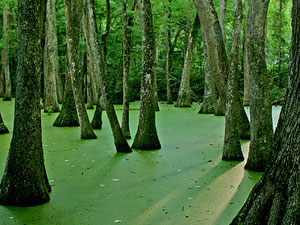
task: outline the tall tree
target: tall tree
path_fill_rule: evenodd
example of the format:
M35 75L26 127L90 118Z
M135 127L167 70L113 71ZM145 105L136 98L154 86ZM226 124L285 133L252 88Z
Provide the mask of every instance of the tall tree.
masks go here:
M238 81L238 77L239 51L242 22L243 15L242 4L242 0L234 0L235 15L234 22L234 26L232 36L231 56L230 69L228 79L226 104L225 123L225 132L223 154L222 159L230 161L232 160L241 161L244 159L241 149L240 139L237 126L238 124L239 110L238 105L240 101L239 94Z
M128 24L127 9L127 4L126 0L122 0L122 21L123 41L123 71L123 102L122 123L122 130L125 137L129 139L131 138L129 124L129 102L130 98L129 85L128 81L129 81L130 58L129 53L130 55L130 44L128 43L129 39L128 33L127 22Z
M82 16L82 2L79 0L65 0L66 27L67 41L67 56L69 65L68 69L71 76L74 98L81 131L81 139L92 139L97 138L93 130L86 110L82 93L80 74L79 67L79 47L80 27L80 23Z
M170 56L171 41L170 32L168 24L170 17L169 7L169 3L172 1L170 0L168 4L165 3L165 0L161 0L164 10L164 14L165 32L165 37L166 41L165 48L166 62L165 67L166 81L167 99L167 104L173 104L170 82L170 67L171 69L170 62L171 58L170 60L171 54Z
M1 114L0 112L0 134L10 133L9 132L9 131L5 125Z
M144 150L151 150L160 149L161 147L157 133L155 119L154 100L154 70L155 48L155 39L153 26L152 13L151 5L150 0L138 0L138 4L140 13L140 17L142 33L142 43L143 47L142 64L141 94L141 101L139 123L137 132L133 143L132 148Z
M107 79L106 72L104 66L103 52L102 51L98 39L98 35L96 23L95 19L95 15L94 0L86 0L85 10L87 10L88 19L90 31L90 37L88 41L90 44L92 51L92 56L96 63L96 68L97 74L99 74L101 90L102 97L104 102L104 106L108 117L114 138L114 141L117 152L132 152L132 151L127 142L124 136L120 126L118 120L114 107L108 95L107 83Z
M202 114L212 114L215 112L217 100L217 96L215 82L213 76L213 75L210 71L210 69L207 52L207 44L206 44L204 32L202 30L202 38L204 55L205 69L205 83L203 99L199 113Z
M293 0L292 19L292 26L293 26L289 73L289 79L293 85L289 85L288 88L285 102L282 109L275 134L270 161L263 176L253 189L244 205L232 222L231 224L243 224L247 225L254 224L300 224L300 215L299 217L300 207L299 201L300 187L299 185L300 181L299 171L300 163L300 125L298 121L300 116L300 107L295 107L300 101L300 36L300 0Z
M57 90L57 83L59 86L60 82L56 80L59 79L58 56L57 30L56 29L56 15L55 0L47 0L46 21L45 36L44 59L44 112L56 112L60 111L58 100L58 92L62 92Z
M223 39L225 46L226 44L226 12L227 4L227 0L220 0L220 7L219 11L220 24L222 32Z
M245 6L244 8L246 16L244 20L244 27L243 31L244 35L243 47L244 53L243 51L243 56L244 80L244 87L243 100L243 104L244 106L248 106L250 105L250 101L249 84L249 79L248 66L247 45L247 40L246 36L247 30L247 18L249 5L248 0L245 0Z
M252 0L249 5L249 9L247 29L247 42L248 46L247 50L248 58L249 75L250 95L250 115L251 119L250 123L251 135L251 140L249 148L249 155L246 167L248 169L256 171L264 171L268 162L271 149L273 136L272 115L271 103L269 96L269 82L267 68L265 60L266 21L268 8L269 4L269 0Z
M186 50L184 62L184 67L182 72L182 76L177 100L175 106L178 107L191 107L192 103L192 98L190 84L190 79L192 67L193 60L193 56L195 49L197 36L199 32L200 27L200 23L198 15L196 15L188 40L187 48Z
M18 3L18 60L17 81L14 124L13 135L4 172L0 186L0 204L5 205L26 206L39 205L49 201L49 192L52 191L48 181L44 164L41 123L40 98L40 65L41 41L42 17L44 16L46 4L45 1L23 0L19 0Z
M11 99L11 81L9 63L9 37L8 33L9 29L9 7L7 3L7 2L4 3L3 18L3 37L4 47L2 50L2 63L5 81L5 91L3 100L6 101L10 101Z
M278 38L278 71L280 74L281 70L281 65L282 55L281 48L282 42L281 44L282 40L282 0L280 0L279 3L279 26L278 24L279 28L278 33L279 37ZM279 81L281 80L279 79L278 79Z

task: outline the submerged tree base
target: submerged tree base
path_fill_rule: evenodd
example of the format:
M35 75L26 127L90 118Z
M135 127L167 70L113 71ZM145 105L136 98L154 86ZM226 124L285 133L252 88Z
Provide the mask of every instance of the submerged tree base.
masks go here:
M54 123L53 126L60 127L75 127L79 126L78 116L77 115L76 111L73 113L67 113L63 108L60 114L59 114Z
M133 143L132 146L133 149L144 150L157 150L161 149L161 145L158 138L157 134L155 131L155 135L150 136L149 134L148 137L143 136L142 138L141 135L137 135L135 138Z
M103 109L101 105L99 104L97 104L93 119L92 120L91 124L93 129L102 129L102 113Z

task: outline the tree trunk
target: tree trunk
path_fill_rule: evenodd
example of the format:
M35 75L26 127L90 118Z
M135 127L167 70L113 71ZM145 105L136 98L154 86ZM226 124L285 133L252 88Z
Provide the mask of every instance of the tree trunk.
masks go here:
M19 45L16 95L14 124L13 135L4 172L0 186L0 204L4 205L21 206L28 206L39 205L48 202L50 198L49 193L51 190L46 173L44 162L42 139L40 102L40 54L42 50L40 45L41 39L41 30L43 25L41 12L44 13L45 1L18 0L18 41Z
M88 68L87 77L87 109L94 109L93 104L93 96L92 89L93 91L92 84L91 73L89 72L91 72ZM90 66L87 67L90 68ZM89 63L90 65L90 62Z
M10 76L9 59L9 37L8 33L9 27L9 9L7 3L4 4L3 17L3 39L4 47L2 51L2 55L3 59L2 62L3 62L2 66L4 69L5 87L5 91L3 100L6 101L10 101L11 99L11 80Z
M53 125L53 126L62 127L70 127L79 126L79 122L76 110L76 107L73 92L71 79L69 69L69 64L67 60L66 62L66 73L65 82L64 99L61 110Z
M9 132L9 131L5 125L1 115L1 112L0 114L0 134L10 133Z
M181 80L180 87L177 100L175 106L176 107L191 107L192 104L192 100L190 84L190 79L193 61L193 56L196 44L196 41L197 37L200 27L200 23L198 15L196 15L192 29L189 36L188 43L185 55L184 66L182 74L182 78Z
M92 52L92 56L96 63L96 71L99 75L100 81L101 91L104 102L105 109L108 117L114 138L114 142L116 147L117 152L130 152L132 151L127 142L124 136L118 121L114 107L110 100L108 95L107 84L107 80L105 68L103 67L104 61L102 53L100 47L98 39L98 35L96 25L95 17L94 0L87 0L87 9L85 6L85 10L87 10L86 15L88 15L88 21L90 32L90 36L88 40L90 44Z
M67 54L69 65L69 72L71 76L74 98L81 131L81 139L93 139L97 138L94 132L90 123L89 118L85 106L82 95L81 82L79 71L79 47L80 25L81 15L80 11L82 10L82 5L79 0L65 0L66 27L67 41Z
M122 0L122 20L123 40L123 102L122 123L122 130L124 135L127 139L131 139L129 124L129 103L130 99L129 84L129 80L130 60L130 56L129 58L130 50L130 46L128 42L127 19L127 6L126 0Z
M212 114L215 112L217 100L215 82L213 76L210 71L210 68L207 53L207 46L206 44L204 32L202 31L203 48L204 52L205 70L205 86L203 99L199 113L200 114Z
M222 32L212 0L194 0L200 20L201 26L203 30L206 42L207 48L208 62L210 73L213 74L214 79L216 86L220 104L221 108L219 108L217 114L219 115L223 113L223 115L225 114L226 102L226 93L227 83L228 69L228 65L225 47L223 39Z
M248 64L247 47L247 40L246 36L247 30L247 19L248 9L249 7L248 0L245 0L245 10L246 18L243 20L245 21L244 26L244 56L243 60L244 66L244 88L243 105L245 106L249 106L250 104L250 100L249 85L249 81Z
M191 28L192 22L192 5L191 0L187 0L187 11L186 22L185 29L184 46L184 57L185 57L188 47L189 41L191 30L192 26Z
M102 112L104 109L103 105L103 101L102 97L100 97L96 106L96 108L93 119L91 123L91 124L94 130L95 129L102 129Z
M167 99L167 104L173 104L171 89L170 82L170 59L170 49L171 45L170 38L170 33L168 25L168 21L170 17L169 12L169 6L167 7L165 3L165 0L162 0L162 4L164 9L164 14L165 22L164 20L165 26L165 30L166 46L165 51L166 57L165 61L166 61L165 69L166 77L166 81Z
M224 145L222 159L228 161L243 161L244 159L241 149L240 139L237 126L238 124L239 110L238 106L240 101L238 87L238 73L239 51L241 30L243 15L242 4L242 0L234 0L235 16L234 21L234 25L232 37L231 55L230 70L228 78L226 105L225 122L225 130Z
M279 31L278 48L278 72L280 76L281 68L281 46L282 36L281 32L282 28L282 0L280 0L279 17ZM278 88L280 85L280 79L278 79Z
M274 139L270 161L263 176L253 189L244 205L232 222L231 224L242 224L246 225L255 224L261 225L266 224L270 225L277 224L300 224L300 206L299 201L300 185L299 187L300 179L299 173L300 161L300 143L299 139L300 133L300 123L298 122L300 115L300 108L294 106L300 103L300 66L299 62L300 54L300 0L293 0L292 20L293 29L291 51L290 60L289 77L294 85L288 87L286 99L280 115Z
M250 94L250 113L251 119L250 123L251 133L251 140L249 148L249 155L246 167L248 169L256 171L264 171L268 162L272 145L273 133L271 103L269 97L269 82L267 69L265 59L265 52L266 20L269 2L269 0L252 0L249 6L248 23L247 30L248 58Z
M226 47L226 14L227 0L220 0L220 7L219 11L220 9L219 15L220 21L220 25L222 32L223 39L225 47Z
M155 41L153 25L151 5L150 0L138 0L138 4L140 13L140 17L142 33L142 43L143 47L142 66L143 71L142 75L141 88L141 101L139 123L137 132L133 143L132 148L144 150L151 150L160 149L161 147L157 133L155 121L155 113L153 101L154 93L154 70L155 48Z
M57 38L56 23L55 0L47 0L46 21L45 27L46 38L45 36L44 59L44 112L52 113L53 112L60 112L58 101L57 94L58 93L57 88L57 83L56 79L58 79L58 48Z
M0 97L4 97L5 85L4 70L3 66L1 68L0 75ZM3 64L3 59L1 56L1 60L2 66L4 63Z
M157 69L157 65L155 63L154 74L154 110L156 111L160 111L159 104L157 89L157 72L156 74ZM156 38L155 43L155 62L159 61L158 60L158 41Z

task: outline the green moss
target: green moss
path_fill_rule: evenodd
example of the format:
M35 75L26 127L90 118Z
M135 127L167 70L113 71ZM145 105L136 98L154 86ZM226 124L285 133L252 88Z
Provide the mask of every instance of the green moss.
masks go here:
M244 162L240 163L226 162L221 161L224 135L224 117L216 117L212 115L198 115L199 107L195 105L191 108L175 108L171 105L160 104L161 111L157 113L157 128L162 147L161 151L136 151L130 154L116 154L111 131L105 112L103 114L103 130L96 130L98 139L88 141L79 139L80 128L76 127L59 128L51 126L58 114L42 114L43 140L46 167L50 183L52 187L51 199L49 203L41 206L27 208L5 207L0 206L0 224L10 225L21 224L99 224L111 225L121 220L120 224L158 225L165 224L228 224L236 214L247 197L251 189L262 174L244 170ZM2 176L12 133L0 136L0 176ZM13 103L0 101L1 113L9 129L12 130L13 118ZM130 113L130 122L132 134L136 133L139 111L138 103L132 103ZM246 157L248 142L242 142L242 149ZM118 117L121 118L121 106L116 106ZM94 112L89 111L90 119Z

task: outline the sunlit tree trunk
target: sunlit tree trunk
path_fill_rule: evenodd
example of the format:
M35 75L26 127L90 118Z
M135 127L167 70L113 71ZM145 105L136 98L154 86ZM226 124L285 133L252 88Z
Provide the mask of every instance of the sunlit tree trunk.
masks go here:
M81 81L79 73L79 45L80 27L81 13L83 5L80 0L65 0L66 27L67 41L67 56L69 65L68 69L70 74L75 102L78 117L81 131L81 139L92 139L97 138L95 134L90 123L83 99Z
M299 62L300 54L300 0L293 0L292 20L293 29L290 60L289 77L293 85L288 87L286 99L282 109L275 134L270 161L263 176L253 189L244 205L232 222L231 224L239 224L250 225L255 224L259 225L292 224L300 224L300 215L299 217L300 207L299 201L300 187L299 185L300 181L299 171L300 163L300 143L299 139L300 133L300 123L298 122L300 113L300 108L294 106L299 104L300 100L300 66Z
M45 29L45 34L46 32L44 51L44 112L56 112L60 111L58 102L57 93L58 93L57 88L57 84L56 80L59 76L58 63L58 47L57 38L56 23L55 0L47 0L46 20Z
M242 22L243 17L242 2L241 0L234 0L235 16L234 21L234 25L232 37L231 55L230 70L228 78L226 105L225 122L225 128L224 145L222 159L229 161L240 161L244 160L243 154L241 150L240 138L238 131L238 124L239 110L238 105L240 101L238 83L238 75L239 51Z
M1 114L0 112L0 134L10 133L9 132L9 131L5 125Z
M248 58L249 78L250 94L250 115L251 119L250 123L251 135L251 140L249 148L249 155L246 167L248 169L256 171L264 171L268 163L272 144L273 137L272 114L271 104L269 96L270 94L268 73L265 58L265 46L266 26L266 22L269 0L251 0L249 6L248 22L247 31L247 42L248 46L247 50Z
M114 138L114 141L117 152L132 152L132 151L127 142L124 136L121 128L118 121L114 107L108 96L107 83L107 79L106 72L104 66L104 61L102 53L98 39L98 35L95 18L94 0L86 0L87 5L85 6L85 10L87 10L86 15L88 15L88 21L90 32L90 36L88 41L91 47L92 56L96 63L96 71L99 76L101 89L101 93L103 98L105 110L108 117Z
M197 36L199 32L200 27L200 23L198 15L197 17L196 15L193 26L188 39L188 43L185 55L184 64L180 86L177 100L175 106L178 107L191 107L192 103L192 98L190 84L190 80L193 62L193 56L195 49Z
M41 44L41 31L43 24L42 22L46 5L45 1L19 0L18 3L18 59L17 80L14 124L13 135L4 172L0 186L0 204L4 205L21 206L28 206L39 205L48 202L50 198L49 193L51 190L46 173L44 162L42 139L40 100L40 86Z
M4 73L5 83L5 89L3 101L10 101L11 99L11 80L10 76L9 59L9 37L8 33L9 27L9 9L7 3L4 4L3 17L3 39L4 47L2 51L2 60L3 64L2 65Z
M155 41L153 25L152 12L150 0L138 0L138 4L140 13L141 26L142 32L142 40L143 48L142 65L141 92L141 101L139 123L137 132L133 143L132 148L144 150L151 150L160 149L161 147L157 133L155 119L155 113L153 101L154 91L154 71L155 49Z
M189 40L191 30L192 26L192 4L191 0L187 0L187 12L185 28L184 46L184 56L185 56L187 51Z

